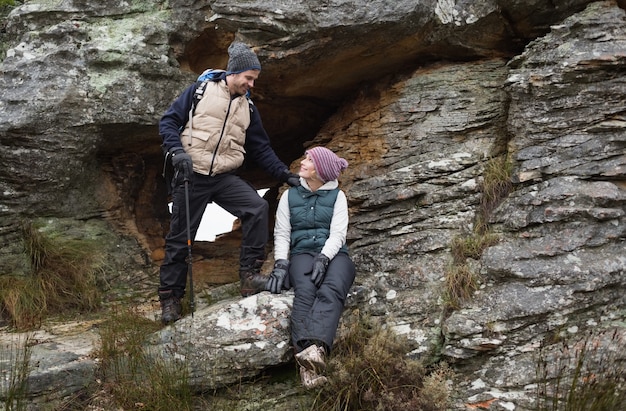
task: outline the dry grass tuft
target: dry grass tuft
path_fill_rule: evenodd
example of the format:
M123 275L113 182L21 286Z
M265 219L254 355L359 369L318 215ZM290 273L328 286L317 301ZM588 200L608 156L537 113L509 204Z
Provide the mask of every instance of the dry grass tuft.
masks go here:
M40 232L32 223L23 227L24 248L31 262L31 273L26 276L0 276L0 313L7 318L14 327L20 330L37 328L46 316L76 312L93 311L100 307L101 293L98 286L98 279L103 269L104 263L95 241L50 236Z
M192 410L193 394L189 384L187 365L183 362L170 362L148 354L143 346L148 336L160 329L161 325L129 310L120 309L114 312L111 318L100 326L101 348L98 354L101 364L99 371L105 392L118 409L173 410Z
M407 341L396 335L390 330L376 326L367 320L361 320L356 322L345 335L337 340L326 372L329 382L319 393L313 408L317 410L390 410L441 411L446 410L449 392L447 381L451 375L451 371L443 365L433 370L426 369L421 362L411 359L406 355L409 350Z
M486 162L483 172L483 177L480 189L482 196L474 232L482 233L488 230L488 223L489 217L492 212L513 189L513 184L511 178L513 166L512 162L507 156L501 156L492 158Z
M467 301L479 287L479 277L470 269L468 265L464 264L462 265L453 265L448 268L445 273L445 289L443 298L448 309L459 309L463 301Z
M31 364L31 356L33 343L31 334L14 342L10 343L6 346L0 346L0 374L4 380L0 384L0 409L7 410L26 410L28 406L28 377L33 367Z
M482 194L481 201L474 224L473 233L464 237L458 236L452 239L450 246L453 259L452 263L445 273L445 289L443 297L447 308L452 310L460 308L462 302L470 298L478 288L480 283L479 275L473 271L467 261L468 259L479 260L485 249L499 242L499 237L491 232L488 222L490 215L493 211L511 191L513 187L511 180L512 162L505 156L493 158L486 162L483 174L483 178L480 188Z
M624 347L623 336L616 331L611 333L603 332L590 333L577 341L560 341L556 350L547 351L548 347L542 346L539 353L536 372L538 382L536 393L537 411L609 411L626 409L626 367L621 353L610 347Z
M482 234L475 234L465 237L456 237L452 239L451 246L451 250L455 264L464 264L467 258L471 258L476 260L480 259L484 250L489 247L495 244L499 241L499 237L497 235L486 232Z

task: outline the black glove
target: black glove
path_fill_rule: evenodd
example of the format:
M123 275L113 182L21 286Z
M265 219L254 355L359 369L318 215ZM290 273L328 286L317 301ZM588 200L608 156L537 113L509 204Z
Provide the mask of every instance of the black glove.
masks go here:
M266 290L272 293L276 294L280 294L282 290L285 279L287 275L288 265L288 261L284 259L280 259L275 262L273 270L270 275L266 285Z
M300 178L298 174L292 173L288 171L285 171L286 177L285 181L289 186L293 187L300 186Z
M330 261L328 257L321 253L320 253L313 259L313 266L311 274L311 281L319 288L323 281Z
M179 185L186 181L191 181L193 173L193 166L191 157L182 148L178 148L171 151L172 160L172 164L174 168L175 172L173 181L173 185Z

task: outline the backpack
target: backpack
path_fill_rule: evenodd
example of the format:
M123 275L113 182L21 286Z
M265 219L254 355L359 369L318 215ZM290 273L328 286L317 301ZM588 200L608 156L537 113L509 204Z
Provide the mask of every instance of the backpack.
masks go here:
M196 81L197 86L193 96L192 104L189 113L189 119L192 119L196 109L197 105L202 98L209 82L212 81L214 82L219 80L226 71L219 69L208 69L199 75ZM171 185L173 178L174 172L169 153L166 153L162 175L165 179L168 190L168 195L171 194ZM253 105L249 90L246 97L251 105ZM185 127L182 125L180 131Z
M197 86L194 93L189 113L189 119L192 119L199 102L202 98L209 82L211 81L216 82L222 77L226 70L216 69L207 69L199 75L196 81ZM166 153L165 156L162 174L163 178L165 179L168 193L170 195L173 187L171 186L174 174L174 170L169 153ZM181 131L184 127L182 125L179 131Z
M196 106L202 98L207 86L210 81L215 81L221 78L222 74L225 73L225 70L217 69L206 69L197 79L197 83L199 83L195 90L192 105L189 114L189 118L192 118L195 113ZM250 93L249 89L245 97L246 97L251 105L254 105L250 97Z

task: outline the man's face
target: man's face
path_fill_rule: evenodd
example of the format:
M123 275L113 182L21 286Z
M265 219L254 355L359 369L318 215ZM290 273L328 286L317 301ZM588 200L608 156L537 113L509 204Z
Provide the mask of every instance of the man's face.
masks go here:
M260 70L248 70L241 73L233 74L229 75L227 79L228 87L231 95L245 95L248 91L254 87L254 83L260 74Z

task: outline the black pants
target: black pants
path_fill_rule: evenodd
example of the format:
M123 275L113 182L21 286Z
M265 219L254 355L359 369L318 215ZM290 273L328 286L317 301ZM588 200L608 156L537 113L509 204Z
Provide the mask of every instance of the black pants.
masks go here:
M268 221L269 205L264 199L260 197L254 187L239 177L233 174L224 174L212 177L194 173L193 180L189 187L189 211L191 238L195 239L196 234L206 207L212 201L241 220L243 235L240 256L240 266L250 266L257 260L265 260L265 248L268 238ZM165 257L160 269L160 292L171 290L175 296L180 298L184 296L187 279L187 237L185 191L184 185L174 187L172 195L172 209L170 225L170 230L165 239Z
M291 330L292 342L296 353L305 348L309 341L322 341L330 353L343 310L346 297L355 279L355 267L350 257L344 253L340 253L330 261L325 278L318 289L310 278L314 256L309 254L299 254L291 257L289 269L289 279L295 294L291 316Z

